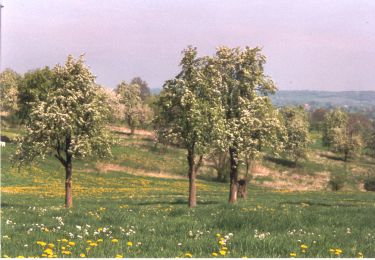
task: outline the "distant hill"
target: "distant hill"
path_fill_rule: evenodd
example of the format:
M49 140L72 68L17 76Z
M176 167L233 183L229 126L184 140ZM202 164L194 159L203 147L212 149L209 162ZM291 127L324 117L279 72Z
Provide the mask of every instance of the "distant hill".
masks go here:
M271 99L276 106L293 105L301 105L308 104L312 106L320 106L324 107L339 106L355 106L362 107L375 106L375 91L320 91L298 90L278 90L275 95L271 95ZM151 88L151 94L159 94L162 88Z
M161 92L162 88L158 87L156 88L150 88L150 90L151 94L156 95L157 95Z
M326 108L339 106L348 108L353 107L362 108L375 107L375 91L342 91L338 92L324 91L309 91L305 90L297 91L290 91L282 90L271 96L272 101L276 106L295 105L302 105L307 104L313 107L326 107Z

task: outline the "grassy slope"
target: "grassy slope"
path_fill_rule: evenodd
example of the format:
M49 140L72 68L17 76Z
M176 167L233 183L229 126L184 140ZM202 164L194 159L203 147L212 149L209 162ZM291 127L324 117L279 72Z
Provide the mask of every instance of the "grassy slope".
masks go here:
M93 162L75 162L73 175L74 209L68 210L61 207L64 197L64 177L62 168L55 159L50 158L40 164L20 171L10 168L9 157L14 147L8 144L2 151L2 231L2 256L41 256L43 249L36 241L54 243L56 255L60 257L72 256L77 257L83 252L90 257L114 257L117 253L127 257L182 257L189 252L195 257L210 257L212 252L219 252L217 233L222 236L233 233L227 243L228 257L288 257L291 252L295 252L300 257L326 257L335 256L328 250L339 248L343 250L342 257L356 257L360 251L367 257L375 257L375 193L350 191L340 192L290 192L274 191L257 186L250 186L249 199L232 206L227 205L228 185L202 180L198 181L198 207L192 211L187 208L187 180L166 179L135 176L122 172L101 172ZM152 147L151 142L141 139L123 139L125 146L115 146L114 151L114 158L109 162L125 166L182 175L186 169L183 150L170 149L165 153ZM56 241L64 238L76 242L75 246L70 247L71 255L63 255L61 245L68 249L65 243ZM95 241L100 238L104 240L96 246L89 246L87 240ZM301 253L301 243L308 246L306 253ZM120 241L114 244L110 241L114 237ZM269 163L274 167L287 167ZM106 232L101 231L97 233L100 228L106 228ZM63 225L55 217L62 218ZM132 242L133 246L128 246L126 242Z

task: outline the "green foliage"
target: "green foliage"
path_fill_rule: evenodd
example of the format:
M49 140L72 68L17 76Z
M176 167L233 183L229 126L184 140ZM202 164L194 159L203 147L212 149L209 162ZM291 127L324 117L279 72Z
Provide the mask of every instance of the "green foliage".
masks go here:
M142 80L140 77L136 77L131 80L130 85L138 85L140 89L140 97L142 101L145 101L151 95L150 88L148 86L147 82Z
M345 177L342 175L332 175L328 183L328 185L332 191L338 191L340 190L344 187L345 183Z
M97 154L103 156L110 154L110 138L106 130L106 118L107 108L103 103L104 98L98 88L94 83L95 78L85 65L82 56L77 60L74 60L72 56L69 56L65 66L58 65L53 69L54 79L52 84L53 88L48 93L45 101L36 100L29 117L27 124L27 134L21 139L17 150L14 156L14 160L20 164L31 162L37 157L44 157L52 151L61 162L66 162L68 158L83 157L93 154ZM62 158L62 153L66 153L66 158Z
M310 123L310 127L314 130L320 131L322 129L322 125L324 120L324 117L327 112L327 110L323 108L320 108L316 109L310 113L310 118L309 116Z
M364 179L363 182L363 188L367 191L375 191L375 169L373 168L369 169L368 170L367 175Z
M260 52L259 48L252 49L247 47L242 51L238 48L232 49L225 47L219 47L216 54L212 59L212 65L219 74L216 85L221 96L224 121L224 126L221 144L225 150L235 150L234 158L237 162L243 158L249 157L255 158L263 147L268 145L273 146L278 144L276 135L280 125L279 118L273 108L267 95L274 92L276 89L271 79L264 74L263 67L265 62L265 58Z
M364 189L368 191L375 191L375 177L371 177L367 179L364 182Z
M292 159L296 164L299 158L307 158L307 153L308 147L310 143L309 129L309 125L306 113L302 107L284 107L281 111L283 118L287 136L285 145L284 149L286 150L288 157Z
M155 120L155 124L158 126L157 133L160 141L168 139L170 143L179 145L192 151L197 154L204 154L216 139L218 133L221 129L219 120L221 115L220 99L220 95L210 83L215 79L206 75L216 73L213 69L207 65L207 59L201 59L197 58L197 50L191 47L183 51L183 57L181 63L182 70L176 78L167 81L164 86L157 103L159 108L159 114Z
M322 134L323 145L330 147L333 145L333 141L335 133L334 134L334 129L337 128L343 128L347 125L348 119L348 114L342 110L340 109L335 109L330 111L324 115L323 127L322 131L323 135Z
M31 113L33 104L39 101L46 101L48 93L53 87L53 79L54 73L47 67L42 69L38 69L25 73L20 85L18 89L18 96L19 108L17 113L19 118L23 121L27 120Z
M223 182L227 182L229 175L230 170L230 166L229 155L227 151L223 151L217 148L216 149L212 149L206 158L209 163L208 166L212 168L216 171L217 177L216 176L217 181Z
M22 78L19 74L14 71L10 69L5 69L0 75L0 89L1 111L8 111L13 112L17 110L17 99L18 89L20 82Z
M347 113L339 109L334 110L329 112L325 115L323 131L323 143L331 148L335 152L344 154L344 160L347 161L347 158L362 148L363 142L361 132L362 125L359 120L356 120L356 117L351 116Z
M334 152L343 153L344 155L344 160L346 161L348 157L349 156L361 150L362 144L362 138L357 134L352 132L347 128L334 128L332 132L333 132L332 148Z
M119 99L119 103L123 105L123 108L125 120L130 128L132 135L136 128L140 126L146 126L151 120L152 112L148 105L143 102L141 96L141 90L140 85L136 84L128 84L123 81L117 87L116 91L118 94Z
M373 156L375 157L375 126L374 129L367 139L366 146L371 151Z

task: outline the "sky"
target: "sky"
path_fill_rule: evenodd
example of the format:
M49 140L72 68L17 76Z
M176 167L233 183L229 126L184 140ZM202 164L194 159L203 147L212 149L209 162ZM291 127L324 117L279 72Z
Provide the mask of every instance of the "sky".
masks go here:
M265 72L273 79L280 90L375 90L375 1L371 0L258 0L233 0L229 1L217 0L152 0L147 1L141 0L85 0L3 0L1 31L1 70L9 67L20 73L48 65L52 67L58 63L63 64L70 53L77 57L81 54L85 54L86 62L97 77L97 82L109 88L113 88L123 80L130 81L133 77L138 76L147 81L151 88L161 87L165 81L172 78L178 73L182 50L189 45L197 46L199 55L214 55L217 46L242 47L262 47L262 52L267 58Z

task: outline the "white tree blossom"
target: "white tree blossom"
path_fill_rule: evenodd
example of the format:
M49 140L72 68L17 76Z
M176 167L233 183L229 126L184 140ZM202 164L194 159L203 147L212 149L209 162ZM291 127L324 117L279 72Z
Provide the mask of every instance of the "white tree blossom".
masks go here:
M108 107L106 106L105 97L99 86L95 84L95 77L85 65L82 55L77 61L71 56L69 56L64 66L56 65L53 70L54 76L54 81L45 101L34 102L30 118L26 126L27 130L27 134L21 139L13 159L21 165L25 163L29 163L37 157L43 158L47 155L53 153L58 160L64 165L66 173L66 206L71 208L72 204L71 186L72 170L72 162L73 158L83 158L92 155L107 156L111 155L110 147L111 139L105 125L108 114Z

